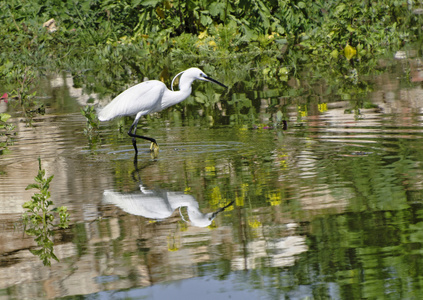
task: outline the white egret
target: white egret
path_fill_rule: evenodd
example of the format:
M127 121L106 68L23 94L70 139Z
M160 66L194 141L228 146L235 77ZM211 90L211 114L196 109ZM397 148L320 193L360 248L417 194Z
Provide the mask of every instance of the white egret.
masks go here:
M139 120L142 116L161 111L184 100L190 95L192 90L191 86L194 80L200 80L212 82L227 88L225 85L207 76L204 72L197 68L190 68L176 75L172 81L172 91L168 89L163 82L156 80L145 81L134 86L124 91L116 97L105 107L99 113L97 118L101 121L107 121L122 116L130 116L135 115L135 119L128 132L128 134L132 139L133 146L136 154L138 153L136 142L136 138L141 138L151 141L150 150L155 152L159 149L157 143L154 138L142 136L136 134L137 126ZM173 81L182 73L179 83L180 91L173 91Z
M219 209L214 212L206 213L201 212L197 201L192 195L188 195L183 192L173 192L165 190L148 190L142 185L140 185L140 192L126 193L115 192L111 190L105 190L103 194L103 203L116 205L124 211L131 214L145 217L150 219L163 220L170 217L178 208L182 218L185 222L181 211L181 207L186 207L190 223L194 226L199 227L206 227L210 225L217 215L219 213L225 210L234 203L234 201Z

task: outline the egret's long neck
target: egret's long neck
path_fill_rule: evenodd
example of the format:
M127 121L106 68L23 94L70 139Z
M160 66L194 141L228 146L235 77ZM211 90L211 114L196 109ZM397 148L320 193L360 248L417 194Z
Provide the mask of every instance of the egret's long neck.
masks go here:
M181 77L179 88L180 86L180 91L174 91L166 90L164 94L162 99L161 108L164 109L171 106L176 104L184 100L190 95L192 90L191 85L193 81L194 80L187 80L183 81Z
M182 74L179 83L179 90L182 91L187 91L189 95L191 92L191 86L193 82L195 79L191 77L186 77L185 75L187 74Z

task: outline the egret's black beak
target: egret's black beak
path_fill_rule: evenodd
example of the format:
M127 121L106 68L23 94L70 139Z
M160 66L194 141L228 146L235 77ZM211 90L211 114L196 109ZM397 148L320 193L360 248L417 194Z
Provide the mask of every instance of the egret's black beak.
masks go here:
M203 76L206 80L217 84L225 88L229 88L227 86L212 78L207 76Z
M236 201L231 201L230 203L223 207L218 209L218 210L212 213L211 216L210 220L213 220L216 216L219 213L223 211L227 208L231 206Z

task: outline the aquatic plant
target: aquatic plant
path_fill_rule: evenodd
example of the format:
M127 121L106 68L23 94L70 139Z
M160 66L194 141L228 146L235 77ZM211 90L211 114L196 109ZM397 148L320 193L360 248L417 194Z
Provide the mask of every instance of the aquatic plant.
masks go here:
M51 266L51 258L57 261L59 261L55 254L53 249L54 243L51 237L54 235L54 228L68 228L69 224L69 215L67 211L67 207L63 206L51 209L50 206L54 204L52 200L50 200L50 183L55 175L46 178L45 171L41 166L41 160L39 157L39 168L37 176L35 178L36 183L30 184L26 187L26 190L31 189L40 190L32 196L32 200L25 202L22 207L27 210L22 216L26 234L33 236L35 241L39 247L38 249L30 249L29 251L33 254L39 256L45 266ZM55 215L59 215L59 222L55 222Z
M99 125L99 122L94 106L87 105L83 108L81 108L81 113L86 119L86 126L84 129L84 134L88 136L88 137L92 137L94 132L98 129Z

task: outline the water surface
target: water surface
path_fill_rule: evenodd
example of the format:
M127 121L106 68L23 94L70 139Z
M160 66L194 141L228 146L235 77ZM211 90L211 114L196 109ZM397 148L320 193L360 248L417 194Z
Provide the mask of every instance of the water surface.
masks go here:
M92 96L72 87L71 77L49 78L46 82L47 115L35 117L30 127L17 113L12 120L17 133L5 154L0 157L0 267L0 293L4 299L79 297L83 299L160 299L172 297L191 299L319 299L323 298L340 299L418 299L421 294L423 225L422 185L423 135L423 93L420 83L402 84L401 74L390 72L367 79L374 89L363 99L372 106L359 105L362 95L347 101L331 94L312 101L300 98L288 104L282 95L264 90L237 92L229 100L248 98L253 104L250 110L236 110L236 103L226 107L224 96L213 113L202 107L196 109L182 106L140 122L140 131L157 139L161 150L157 158L150 156L148 143L138 142L140 152L135 163L131 140L125 133L133 120L129 118L104 124L90 137L83 133L87 122L78 110ZM53 261L50 268L28 251L36 247L34 239L24 234L21 220L22 204L30 199L35 190L24 190L37 173L39 156L48 175L54 175L50 190L55 206L68 206L72 227L54 233L54 251L60 262ZM286 131L274 121L281 115L267 110L275 101L283 104L283 118L288 124ZM202 83L195 83L194 90Z

